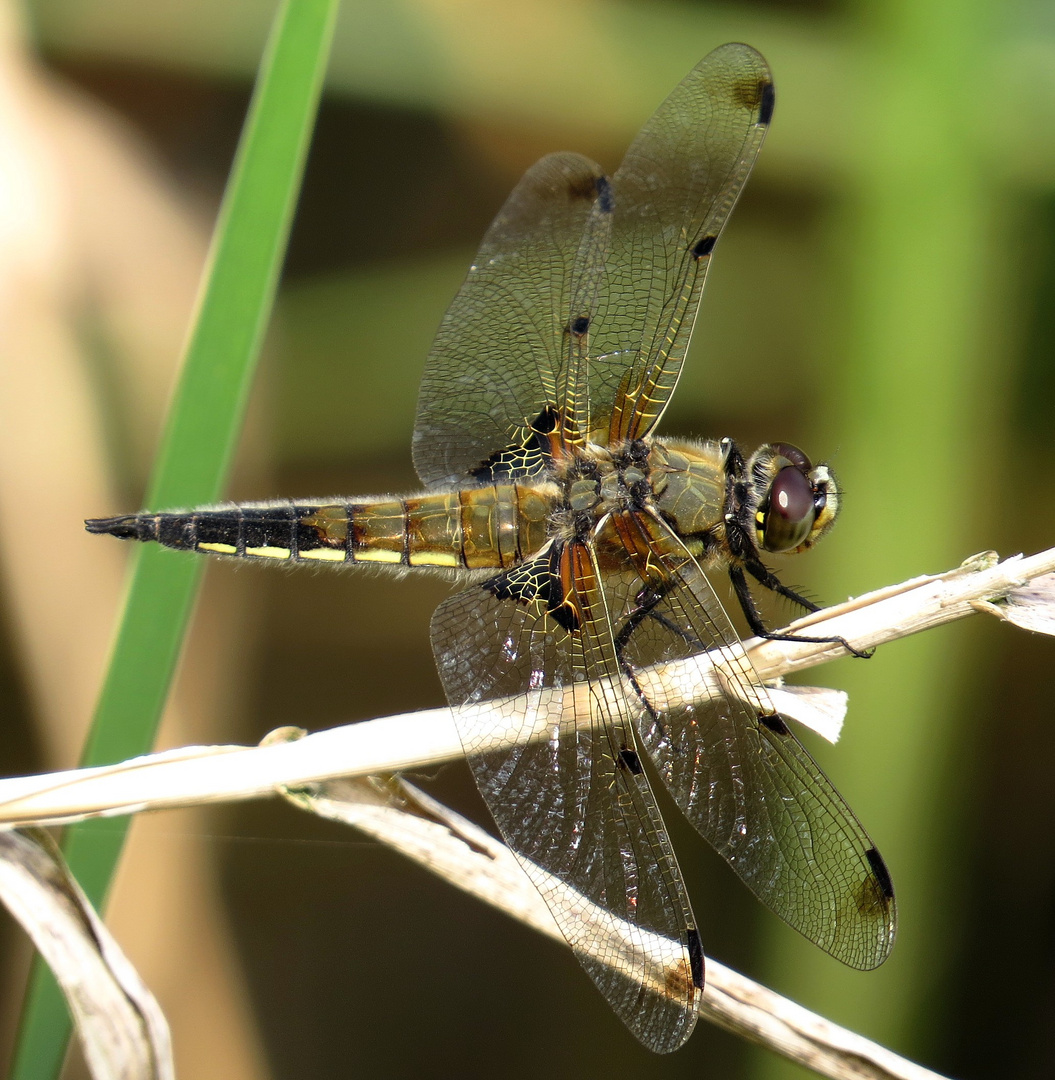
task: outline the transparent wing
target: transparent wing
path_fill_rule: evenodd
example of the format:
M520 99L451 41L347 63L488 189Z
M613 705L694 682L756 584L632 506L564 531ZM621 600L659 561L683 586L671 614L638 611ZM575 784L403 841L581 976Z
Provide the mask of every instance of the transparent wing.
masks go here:
M632 673L641 703L639 735L679 807L750 888L772 910L819 947L854 968L872 969L884 961L892 948L896 919L891 881L876 848L848 806L775 710L749 663L733 627L700 567L662 522L625 515L619 523L624 544L633 551L634 574L626 574L606 588L620 657ZM726 650L718 681L728 689L724 697L704 704L686 703L682 687L706 685L707 675L698 655L717 646ZM670 681L670 661L686 661L677 685Z
M612 235L601 297L590 335L591 426L599 442L641 437L655 426L676 385L696 316L712 250L742 190L766 134L774 103L773 83L766 61L748 45L727 44L709 53L667 98L634 140L612 182L614 207Z
M561 440L572 421L562 406L575 399L607 244L611 203L601 168L581 155L560 152L543 158L525 174L488 230L463 285L447 311L425 364L413 440L415 468L426 485L457 484L476 477L483 462L508 450L507 463L523 447L528 461L539 463L536 442L549 436ZM514 471L516 475L531 475L531 467Z
M626 683L616 663L611 631L590 553L584 545L571 544L447 599L434 616L432 634L438 666L475 779L506 843L517 853L581 962L623 1021L645 1045L658 1052L677 1049L693 1029L703 980L703 957L684 886L652 793L635 752L634 720ZM473 706L499 698L509 734L496 747L496 715Z
M414 436L414 461L426 485L453 484L504 475L531 476L545 469L548 445L639 438L655 425L677 383L713 248L749 174L765 135L773 105L772 81L763 57L745 45L731 44L713 51L683 80L644 127L609 184L596 164L577 154L550 154L526 173L490 227L463 286L445 316L425 366Z

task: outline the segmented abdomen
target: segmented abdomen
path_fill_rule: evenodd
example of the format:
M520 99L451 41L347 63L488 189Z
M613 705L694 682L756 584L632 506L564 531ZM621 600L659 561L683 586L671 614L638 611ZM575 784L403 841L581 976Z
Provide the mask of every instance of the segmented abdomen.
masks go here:
M139 514L87 522L90 531L115 535L121 538L154 541L171 548L239 557L336 563L380 563L420 566L477 568L513 566L545 543L546 502L537 492L514 485L497 485L478 489L405 498L358 501L252 503L180 513Z

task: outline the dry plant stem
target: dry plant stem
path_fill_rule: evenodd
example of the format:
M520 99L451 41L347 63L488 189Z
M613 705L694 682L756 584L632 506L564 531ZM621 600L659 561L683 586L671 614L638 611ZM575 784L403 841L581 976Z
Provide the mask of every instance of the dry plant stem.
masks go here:
M357 780L337 781L286 794L293 802L310 812L351 825L395 849L456 886L560 943L565 941L541 895L511 851L485 831L403 781L376 782ZM701 1016L834 1080L940 1080L939 1075L904 1059L874 1043L832 1023L708 957ZM632 926L621 932L621 920L577 895L574 906L591 926L589 940L597 942L597 958L618 968L625 959L635 973L651 971L662 977L663 960L673 963L680 957L680 945Z
M834 1080L943 1080L942 1075L902 1058L881 1046L834 1024L712 959L707 960L707 977L701 1014L714 1024L757 1043Z
M448 709L436 709L353 724L316 733L297 742L259 747L191 747L136 759L115 766L14 778L0 782L0 826L33 823L53 824L93 816L108 816L215 801L247 799L271 794L276 786L304 784L316 780L423 768L462 756L463 751ZM839 636L861 650L979 612L1001 611L994 604L1011 596L1027 582L1055 572L1055 548L1030 557L1015 556L999 563L981 556L945 574L916 579L819 612L791 626L815 636ZM670 699L675 695L712 696L729 684L723 673L736 663L736 653L715 650L676 665L666 665L661 677L646 671L639 678ZM773 680L844 655L841 645L752 639L745 647L761 679ZM548 736L548 710L537 699L479 705L494 725L496 745ZM533 731L523 718L527 707L540 718Z
M21 832L9 831L0 836L0 900L31 938L63 987L92 1076L133 1080L175 1080L169 1028L160 1007L70 875L50 836L38 830Z
M1055 573L1055 547L1030 556L1015 555L1001 561L995 552L983 553L942 574L919 577L894 586L890 586L809 615L791 624L787 630L817 636L833 635L844 639L858 649L865 650L986 610L993 614L1000 613L985 606L1002 600L1035 579ZM753 665L763 681L801 671L844 655L841 645L806 645L777 641L763 641L749 651Z
M276 787L302 786L330 777L382 773L423 766L462 754L449 711L438 711L386 718L252 749L230 747L192 748L148 757L110 768L9 780L0 785L0 822L50 821L268 794ZM798 624L815 636L839 635L861 649L980 611L1011 617L1005 600L1021 604L1024 583L1055 573L1055 549L1027 559L1017 557L998 564L987 556L941 576L917 579L809 617ZM435 805L425 810L422 797L409 807L386 805L384 799L342 818L427 865L431 870L548 934L558 935L538 894L509 851L491 837ZM839 1028L711 960L703 1009L708 1018L832 1078L923 1080L937 1076ZM736 651L719 649L664 670L639 673L660 695L710 694L729 684L725 673L738 666ZM748 642L748 653L762 679L770 680L842 654L842 648L813 642ZM650 962L638 970L661 971L668 942L628 934L625 959L635 963L634 949L646 948ZM621 931L609 912L597 915L607 955L624 960L612 944ZM504 708L491 704L500 740L514 736L501 723L520 703L506 702ZM316 813L325 813L320 797L303 791L296 796ZM424 844L412 826L422 821L433 829ZM1050 577L1030 587L1030 596L1044 596ZM519 737L539 737L530 729Z

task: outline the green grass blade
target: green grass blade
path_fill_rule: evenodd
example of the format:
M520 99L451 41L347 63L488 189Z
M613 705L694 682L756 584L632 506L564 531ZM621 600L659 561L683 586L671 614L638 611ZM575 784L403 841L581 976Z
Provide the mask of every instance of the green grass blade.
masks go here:
M337 0L286 0L276 15L218 221L192 333L147 500L152 509L214 501L221 492L241 426L245 404L274 297L332 39ZM146 753L152 747L204 562L146 546L136 556L123 619L82 761L87 767ZM51 1080L61 1068L71 1024L54 979L38 960L26 1000L12 1080ZM64 848L72 871L97 907L102 904L128 828L111 821L70 827Z

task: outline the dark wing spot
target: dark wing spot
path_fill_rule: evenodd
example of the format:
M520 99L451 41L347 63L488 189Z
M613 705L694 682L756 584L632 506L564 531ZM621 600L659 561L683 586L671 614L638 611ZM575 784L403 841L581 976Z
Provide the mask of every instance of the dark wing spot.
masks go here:
M761 100L759 106L759 117L757 123L762 126L768 126L772 118L775 106L775 88L772 82L767 80L762 85L762 91Z
M693 927L687 931L687 942L690 959L693 985L697 988L702 990L704 986L704 954L700 937L697 929Z
M692 253L697 259L710 255L718 239L717 235L705 235L696 244L692 249Z
M877 850L873 847L867 850L865 854L884 898L888 900L893 899L894 893L892 881L885 863Z
M595 180L595 186L597 197L597 204L600 211L607 214L612 212L614 208L614 199L610 182L606 176L602 175Z
M622 748L619 753L619 763L621 767L625 768L633 775L640 775L643 770L639 756L635 750L628 748Z
M779 714L764 714L760 713L758 716L759 723L767 729L777 735L782 736L786 736L790 734L790 729Z
M859 912L869 918L885 918L888 922L888 926L892 927L893 886L889 873L881 857L875 848L869 848L865 854L871 872L861 881L854 895L854 900Z
M568 332L574 336L581 337L586 333L590 325L590 319L586 316L578 316L570 321L567 328Z

